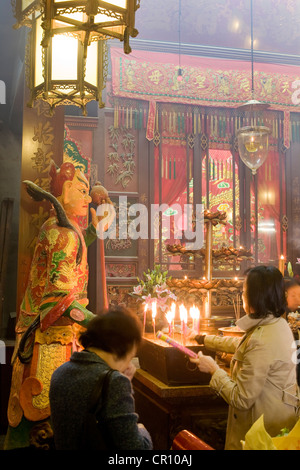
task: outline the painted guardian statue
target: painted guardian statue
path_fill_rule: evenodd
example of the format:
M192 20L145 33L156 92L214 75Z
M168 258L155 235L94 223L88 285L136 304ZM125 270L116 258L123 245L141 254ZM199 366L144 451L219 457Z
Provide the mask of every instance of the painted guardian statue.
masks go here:
M87 307L88 303L87 292L88 275L87 248L97 237L96 228L98 221L95 209L91 208L91 223L83 233L77 222L78 216L86 216L91 200L89 183L84 174L71 163L63 163L59 170L53 162L50 169L50 192L48 193L29 181L25 181L27 192L37 201L47 199L52 205L50 216L43 225L40 230L33 258L27 286L20 310L16 326L16 345L13 358L13 374L8 409L8 417L9 427L5 443L5 449L31 446L40 447L47 446L43 438L51 438L49 395L50 378L54 370L69 359L72 353L78 349L77 337L78 333L94 315ZM97 186L103 190L95 195L96 204L108 203L111 208L106 229L114 218L115 212L107 193L102 186Z

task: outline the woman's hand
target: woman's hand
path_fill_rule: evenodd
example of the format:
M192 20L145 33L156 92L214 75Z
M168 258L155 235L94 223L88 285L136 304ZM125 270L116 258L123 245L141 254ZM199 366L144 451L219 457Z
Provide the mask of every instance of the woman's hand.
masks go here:
M201 372L213 374L215 371L219 369L218 365L212 357L208 355L203 355L201 351L200 351L197 358L190 358L190 361L196 364Z
M136 371L136 367L135 366L131 361L129 365L124 371L123 374L127 376L131 381Z
M193 340L194 340L200 345L204 345L204 341L205 339L206 333L200 335L199 333L192 329L188 331L188 336L187 334L188 339Z

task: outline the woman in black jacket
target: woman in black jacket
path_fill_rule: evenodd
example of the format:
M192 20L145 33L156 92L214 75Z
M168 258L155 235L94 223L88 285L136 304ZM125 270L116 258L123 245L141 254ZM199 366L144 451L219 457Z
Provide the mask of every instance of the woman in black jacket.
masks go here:
M52 375L50 391L51 418L56 449L69 450L74 450L82 448L82 430L90 405L90 399L96 386L100 376L111 370L106 397L103 402L99 399L97 418L108 449L113 451L120 450L152 450L152 442L149 433L138 421L138 416L135 412L135 407L130 379L133 375L135 369L131 362L136 353L142 338L140 322L136 315L124 309L116 308L96 317L89 323L85 332L81 335L80 340L84 350L72 354L70 361L59 367Z

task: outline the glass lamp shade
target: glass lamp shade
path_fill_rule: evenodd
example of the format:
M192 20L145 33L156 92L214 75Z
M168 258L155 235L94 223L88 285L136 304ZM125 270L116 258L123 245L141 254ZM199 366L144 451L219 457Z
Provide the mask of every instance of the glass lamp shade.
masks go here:
M252 174L256 174L257 169L264 163L267 157L268 151L268 144L270 129L266 127L262 126L249 126L241 128L237 132L238 146L240 157L243 162L247 167L251 169Z

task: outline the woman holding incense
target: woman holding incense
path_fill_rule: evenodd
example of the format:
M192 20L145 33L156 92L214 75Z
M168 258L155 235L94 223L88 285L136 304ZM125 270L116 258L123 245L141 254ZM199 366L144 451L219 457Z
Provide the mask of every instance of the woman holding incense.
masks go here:
M203 355L199 352L198 358L189 360L196 363L200 371L211 374L210 385L229 405L225 450L242 450L241 442L254 422L263 414L266 431L272 436L276 436L284 426L291 429L297 421L297 411L300 404L299 395L296 379L295 342L290 328L283 316L286 306L285 288L282 274L277 268L270 266L258 266L249 271L245 280L243 290L243 305L246 315L237 321L237 326L246 332L243 337L198 336L197 340L200 344L204 344L206 348L234 354L231 363L230 375L218 366L212 357Z

